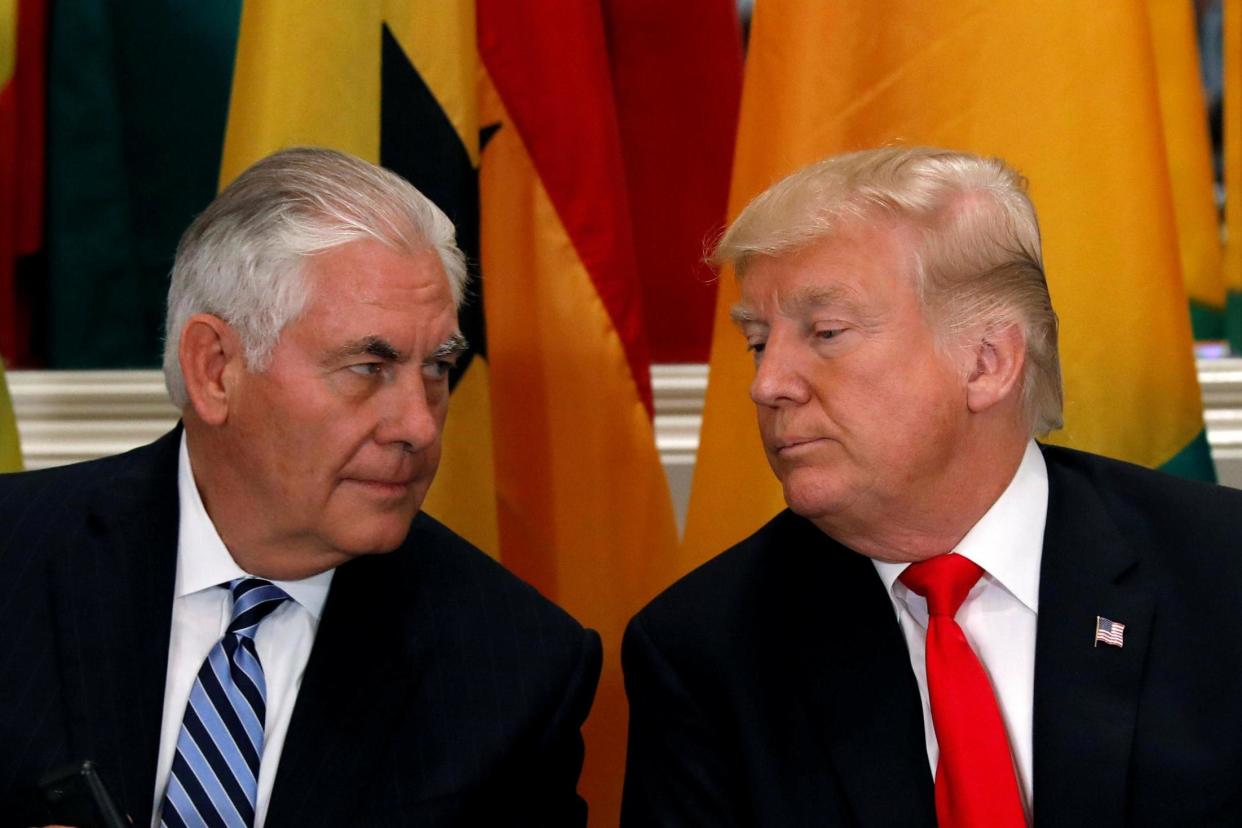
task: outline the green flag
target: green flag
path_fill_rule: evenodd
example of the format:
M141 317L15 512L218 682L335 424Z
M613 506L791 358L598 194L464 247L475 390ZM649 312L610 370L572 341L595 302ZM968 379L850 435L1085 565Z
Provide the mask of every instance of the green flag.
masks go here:
M180 232L214 197L227 110L241 0L200 3L169 3L162 0L65 0L49 5L51 15L48 90L47 248L48 264L48 358L51 368L153 367L159 364L167 280Z

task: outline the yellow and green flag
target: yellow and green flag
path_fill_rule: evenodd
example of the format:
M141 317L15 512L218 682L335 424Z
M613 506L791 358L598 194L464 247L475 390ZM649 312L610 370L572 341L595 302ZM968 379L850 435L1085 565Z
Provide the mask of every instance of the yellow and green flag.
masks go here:
M1169 168L1183 279L1189 302L1194 338L1200 340L1224 338L1225 291L1220 223L1215 201L1210 135L1201 77L1193 5L1179 0L1146 0L1152 36L1162 123Z
M979 3L974 0L893 0L880 16L866 0L770 0L756 4L749 47L729 215L780 177L827 155L897 142L936 145L1005 158L1027 176L1043 230L1045 260L1053 301L1061 319L1061 350L1066 394L1065 427L1050 440L1189 476L1212 478L1194 362L1147 10L1142 0L1087 4L1064 0L1016 4ZM761 450L747 389L753 368L727 313L739 294L730 274L720 284L704 422L680 565L690 566L746 536L784 505Z
M1242 0L1223 0L1224 79L1223 126L1223 156L1225 188L1226 240L1224 255L1226 298L1226 333L1233 353L1242 355Z

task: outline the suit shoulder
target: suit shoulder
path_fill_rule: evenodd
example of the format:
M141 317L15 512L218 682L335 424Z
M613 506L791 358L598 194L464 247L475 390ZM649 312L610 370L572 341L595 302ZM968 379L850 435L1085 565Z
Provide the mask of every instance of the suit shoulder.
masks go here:
M107 479L118 465L121 455L35 470L0 473L0 506L4 505L9 498L37 496L46 492L71 490L100 479Z
M1060 447L1042 446L1052 486L1085 484L1098 493L1111 510L1125 512L1142 511L1157 524L1191 523L1227 526L1231 532L1242 528L1242 491L1213 483L1182 478L1134 464L1085 452Z
M674 647L679 640L687 647L710 646L709 642L728 641L733 635L748 636L757 616L767 614L787 598L797 582L813 579L851 577L850 568L860 557L836 543L807 520L785 509L752 535L691 571L654 598L631 622Z
M0 474L0 522L14 528L32 519L39 523L53 528L61 518L79 517L85 514L100 493L113 493L119 491L136 494L141 487L160 488L166 484L150 472L164 465L175 476L175 462L180 430L176 429L154 443L142 446L120 454L92 460L37 470Z
M785 509L748 537L702 564L675 582L652 601L648 608L657 608L689 602L697 603L715 597L719 600L752 590L765 571L791 564L810 546L822 546L829 539L811 523Z
M576 619L537 590L470 542L426 513L419 513L400 553L406 564L416 570L412 574L422 583L448 594L456 594L474 604L489 618L502 615L526 620L545 630L555 630L566 636L577 638L587 634Z
M1181 584L1184 592L1219 593L1222 601L1232 602L1238 588L1242 588L1242 556L1237 555L1238 538L1242 536L1242 491L1210 483L1184 479L1128 463L1067 449L1045 447L1044 454L1048 464L1050 511L1077 520L1089 502L1097 503L1126 542L1147 565L1145 575L1172 585Z

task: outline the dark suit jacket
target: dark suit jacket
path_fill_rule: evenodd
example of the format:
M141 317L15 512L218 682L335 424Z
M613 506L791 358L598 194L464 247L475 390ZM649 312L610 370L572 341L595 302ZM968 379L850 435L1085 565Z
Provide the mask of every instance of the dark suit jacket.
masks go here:
M583 751L580 728L591 704L600 668L600 640L497 564L429 517L419 515L402 547L390 554L355 558L337 569L292 716L270 803L267 826L420 825L584 825L586 808L575 792ZM39 815L27 812L24 793L41 772L72 759L92 758L102 767L120 804L139 826L150 823L174 585L178 521L177 430L149 446L109 459L0 479L0 826L38 824Z
M627 631L622 653L631 708L629 752L622 821L624 826L932 826L936 821L918 688L891 601L870 561L831 540L808 522L786 511L748 539L687 576L638 614ZM1197 826L1242 824L1242 492L1185 481L1090 455L1047 447L1050 499L1042 562L1035 666L1033 790L1036 826ZM1093 646L1097 614L1125 624L1124 647Z

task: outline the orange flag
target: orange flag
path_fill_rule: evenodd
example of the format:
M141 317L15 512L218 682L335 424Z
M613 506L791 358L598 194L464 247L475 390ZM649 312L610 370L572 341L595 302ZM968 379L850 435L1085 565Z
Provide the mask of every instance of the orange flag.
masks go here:
M772 0L756 5L745 75L730 215L781 176L827 155L897 142L935 145L1006 158L1027 176L1041 221L1050 290L1061 320L1061 348L1066 396L1065 427L1052 441L1191 476L1212 478L1193 356L1147 10L1142 0L1087 4L1064 0L1017 4L953 0L893 0L881 15L865 0ZM747 389L754 369L727 312L739 294L731 274L721 279L703 428L680 565L687 568L745 537L784 505L780 492L762 454Z
M492 384L493 434L501 561L603 635L605 663L598 696L586 728L587 758L580 790L590 803L592 825L616 825L625 752L626 708L619 664L621 634L628 618L670 580L677 529L654 439L647 357L639 308L640 296L601 11L596 2L515 4L502 0L479 0L478 47L485 74L479 114L487 139L480 161L481 255Z

